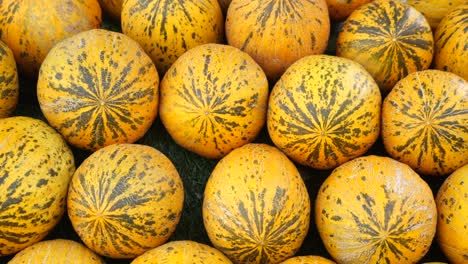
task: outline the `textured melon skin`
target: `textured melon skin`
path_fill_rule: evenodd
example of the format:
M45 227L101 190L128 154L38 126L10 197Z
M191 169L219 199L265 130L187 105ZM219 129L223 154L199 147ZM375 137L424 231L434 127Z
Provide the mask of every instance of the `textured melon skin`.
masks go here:
M80 32L101 27L101 9L97 0L2 0L0 4L0 37L13 51L19 69L27 75L33 78L36 78L42 62L52 47L57 43Z
M10 264L18 264L41 263L50 263L59 264L74 263L97 264L104 264L104 261L97 255L89 249L77 242L71 240L59 239L51 240L42 241L32 245L15 255L16 256L7 263Z
M268 94L268 81L262 70L249 55L234 47L218 44L205 44L194 48L182 55L172 66L162 80L161 85L160 116L165 127L174 140L180 145L202 156L209 158L219 158L227 154L233 149L253 141L264 125L266 117Z
M453 172L444 182L438 191L436 201L438 212L438 220L436 237L441 249L451 263L458 264L466 263L468 256L468 212L466 208L468 208L468 164Z
M416 263L426 254L430 247L436 231L437 215L437 209L431 189L423 179L408 166L404 164L387 157L367 156L354 159L336 168L320 187L315 204L315 220L321 238L328 252L339 263L361 264L370 263Z
M183 206L184 192L182 181L175 167L167 157L156 149L145 145L131 144L113 144L97 151L90 155L77 169L71 181L68 196L68 214L74 229L84 243L96 253L113 258L133 258L165 242L173 232L180 218Z
M415 8L425 16L434 31L439 24L442 19L451 11L458 6L464 4L468 4L468 0L405 0L401 2L405 2Z
M310 219L310 202L308 192L302 179L294 164L280 151L276 148L265 144L256 144L250 143L234 150L219 161L209 178L205 188L202 213L205 227L209 237L214 246L220 250L235 263L278 263L293 255L300 247L308 231Z
M193 241L185 240L187 241L172 241L151 250L134 259L130 264L148 264L152 263L165 264L196 264L200 263L215 264L231 264L232 262L218 250L210 246Z
M151 125L157 114L159 96L158 91L159 79L157 71L151 60L137 42L120 33L99 29L79 33L59 43L50 51L41 68L37 85L37 95L42 112L50 124L62 134L69 143L79 148L94 151L108 145L116 143L133 143L144 135Z
M280 264L335 264L335 262L327 259L323 257L317 256L299 256L288 259Z
M330 32L330 24L326 0L233 0L230 5L226 17L226 37L229 44L246 52L261 66L269 79L276 81L292 63L305 56L315 54L322 54L326 49Z
M468 162L468 82L453 73L436 70L427 70L410 74L398 83L384 100L382 110L382 137L385 149L390 156L409 165L416 171L425 175L447 175Z
M167 70L178 57L188 50L199 45L209 43L221 43L224 37L224 19L219 4L216 0L181 1L165 0L142 1L140 0L128 0L123 3L121 19L123 33L140 43L146 52L153 60L160 74L164 74Z
M18 76L15 59L13 54L9 47L4 43L0 40L0 118L4 118L10 116L14 111L18 102L19 93Z
M329 12L330 18L333 20L337 21L341 21L347 18L353 11L361 6L371 2L374 0L327 0L327 4Z
M338 34L336 48L337 56L348 58L362 64L378 83L383 93L388 93L398 81L410 73L428 69L432 62L434 41L431 28L424 16L413 7L394 0L377 0L359 8L347 18Z
M467 41L468 37L468 0L467 4L459 6L451 11L440 23L436 30L434 35L435 41L434 68L440 70L452 72L467 80L468 80L468 61L467 57L468 49Z
M44 238L48 233L59 221L65 210L67 188L75 169L73 154L62 137L54 130L41 120L19 116L0 119L0 244L0 256L13 254Z
M267 116L267 128L273 143L295 161L301 164L318 169L331 169L366 152L378 138L380 131L380 119L381 97L379 88L367 71L359 64L348 59L325 55L312 55L299 60L290 67L275 85L270 95Z

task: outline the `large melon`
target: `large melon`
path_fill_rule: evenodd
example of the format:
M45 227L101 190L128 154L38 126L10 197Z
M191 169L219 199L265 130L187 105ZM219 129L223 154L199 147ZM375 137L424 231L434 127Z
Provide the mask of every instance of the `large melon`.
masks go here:
M138 43L123 34L100 29L95 29L78 34L59 43L50 51L41 68L37 85L37 94L42 112L50 124L62 134L69 143L79 148L94 151L105 146L116 143L133 143L144 135L151 125L157 115L159 78L155 66Z
M230 4L226 18L226 36L229 44L246 52L262 67L269 79L274 80L278 79L289 66L297 60L307 55L323 53L327 47L330 30L330 24L326 0L233 0Z
M201 263L214 264L231 264L232 262L218 250L210 246L193 241L185 240L187 241L175 241L169 242L151 250L134 259L130 264L148 264L152 263L163 264L197 264Z
M89 249L77 242L71 240L61 239L55 239L53 240L45 240L32 245L15 255L14 258L9 261L8 264L22 264L39 263L62 264L72 263L93 264L104 264L104 261L97 255Z
M13 54L9 47L4 43L0 40L0 118L9 117L14 111L18 102L19 92L18 76L15 59Z
M405 2L415 8L424 15L433 29L436 29L442 19L451 11L458 6L464 4L468 4L468 0L402 0L400 1Z
M36 77L42 62L52 47L57 43L80 32L101 27L101 9L97 0L2 0L0 3L0 37L12 50L19 68L23 72L32 77Z
M322 184L318 192L315 207L315 221L321 238L330 255L339 263L353 264L382 263L417 263L429 250L436 231L437 211L432 191L425 181L408 166L404 164L387 157L367 156L352 160L336 168Z
M74 229L86 245L98 254L114 258L133 258L165 242L173 232L180 218L183 206L184 194L182 182L176 169L169 159L164 154L153 148L145 145L131 144L113 144L97 151L92 154L77 168L70 185L68 196L68 214Z
M450 261L450 263L459 264L467 263L468 259L468 173L468 163L454 172L447 178L439 189L437 195L436 200L438 212L438 220L436 237L441 249Z
M331 169L366 152L378 138L380 130L380 117L381 97L379 88L367 71L359 64L348 59L325 55L311 55L298 61L290 67L276 84L271 93L268 106L267 125L269 134L274 144L296 162L319 169Z
M218 44L205 44L192 49L183 54L172 66L162 80L161 85L160 116L165 127L174 140L180 145L198 154L208 158L220 158L233 149L253 141L265 123L268 95L268 81L262 70L249 55L234 47Z
M452 72L460 76L468 81L468 4L465 5L461 5L451 11L440 23L435 32L435 43L434 66L435 69Z
M0 256L13 254L44 238L48 233L59 221L65 210L67 189L75 168L73 154L63 139L56 131L41 120L18 116L0 119Z
M445 175L468 163L468 82L455 74L436 70L427 70L410 74L398 83L385 99L383 103L382 114L382 135L384 146L389 155L398 160L409 165L418 172L427 175Z
M203 218L205 227L209 237L214 246L220 250L235 263L278 263L293 255L300 247L308 231L310 219L310 202L308 192L302 179L294 164L280 151L276 148L265 144L256 144L250 143L234 150L219 161L209 178L206 184L203 203Z
M199 45L209 43L221 43L224 37L224 19L219 4L217 0L178 1L168 0L154 0L150 1L132 0L128 0L123 3L121 19L122 21L122 32L139 42L147 53L153 60L159 72L163 75L174 61L181 55L188 50Z
M337 37L336 52L338 56L349 58L363 65L370 73L377 82L384 93L388 93L398 81L410 73L427 69L431 65L433 54L433 47L434 41L430 25L422 14L412 7L395 0L378 0L361 7L351 14L344 23Z

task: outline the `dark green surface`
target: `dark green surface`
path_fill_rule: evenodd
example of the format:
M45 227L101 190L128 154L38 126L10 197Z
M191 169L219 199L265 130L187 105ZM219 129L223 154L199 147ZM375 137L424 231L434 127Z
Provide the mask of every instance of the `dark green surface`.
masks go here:
M192 240L211 245L204 229L201 213L201 208L205 183L215 165L218 160L207 160L178 146L167 133L158 118L143 138L137 142L155 147L166 155L173 162L184 182L185 198L183 214L175 232L169 240ZM36 82L25 79L21 79L20 87L21 91L20 101L15 114L35 117L45 120L41 113L35 94ZM314 223L312 213L309 233L297 255L319 255L330 258L320 239ZM299 170L305 181L313 205L318 190L321 184L331 171L318 171L298 165ZM66 214L58 225L46 239L62 238L80 241L73 229ZM420 262L430 262L434 261L447 262L447 260L442 254L438 246L434 243L428 253ZM424 177L435 194L443 181L444 177ZM367 154L386 155L380 139ZM77 166L90 154L73 148ZM265 128L255 142L271 143ZM107 263L130 263L130 260L123 260L105 259ZM114 24L105 23L104 28L119 31L119 27ZM326 53L332 54L334 47L332 40ZM12 256L0 258L0 263L6 263Z

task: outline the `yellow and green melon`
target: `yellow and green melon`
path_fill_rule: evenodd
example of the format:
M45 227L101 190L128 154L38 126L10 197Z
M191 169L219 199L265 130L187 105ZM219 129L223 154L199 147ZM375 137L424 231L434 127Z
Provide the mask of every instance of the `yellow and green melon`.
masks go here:
M16 108L18 102L19 92L18 74L17 71L16 64L13 53L7 45L0 40L0 118L4 118L9 116L13 113Z

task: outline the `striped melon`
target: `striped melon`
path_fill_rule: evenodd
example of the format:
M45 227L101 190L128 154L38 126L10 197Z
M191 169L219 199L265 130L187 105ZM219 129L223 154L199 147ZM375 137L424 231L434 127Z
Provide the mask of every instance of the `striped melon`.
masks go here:
M440 23L435 32L435 43L434 68L437 69L452 72L460 76L466 80L468 80L468 24L468 4L464 5L461 5L451 11Z
M436 237L440 247L451 263L458 264L467 263L468 259L468 173L468 164L454 171L444 182L438 191L436 201L438 212L438 220Z
M249 55L234 47L218 44L204 44L190 50L181 56L172 66L164 77L161 83L160 116L165 127L172 137L179 145L207 158L219 158L225 155L231 150L254 140L265 123L268 94L268 81L262 70Z
M321 238L330 255L339 263L355 264L378 263L415 263L423 257L429 249L436 231L437 211L432 192L427 183L416 174L409 166L387 157L367 156L352 160L336 168L322 184L318 192L315 207L315 221Z
M78 34L59 43L50 51L41 68L37 85L37 94L42 112L50 124L62 134L69 143L79 148L94 151L105 146L116 143L133 143L144 135L151 125L157 114L159 77L155 66L138 43L123 34L100 29L95 29Z
M178 1L166 0L149 0L145 1L137 0L128 0L123 3L121 19L122 19L122 32L139 42L147 53L153 60L159 72L163 75L174 61L181 55L188 50L196 46L207 43L221 43L224 37L224 19L219 4L217 0Z
M233 0L230 5L226 17L226 36L229 44L246 52L262 67L269 79L274 80L278 79L289 66L297 60L307 55L323 53L326 49L330 32L330 24L326 0Z
M10 116L14 111L18 102L19 92L18 76L15 59L13 54L9 47L4 43L0 40L0 118L4 118Z
M13 254L44 238L48 233L59 221L65 210L67 188L75 168L73 154L61 136L43 121L27 117L18 116L0 119L0 256Z
M274 144L296 162L318 169L331 169L366 152L378 138L380 130L380 118L381 96L377 84L361 65L348 59L325 55L311 55L298 61L290 67L276 84L272 90L269 101L267 117L267 126L269 134Z
M350 15L343 25L337 37L336 52L338 56L349 58L363 65L371 74L377 82L384 93L389 92L398 80L413 72L429 68L433 55L433 37L431 28L424 16L413 7L394 0L378 0L361 7Z
M382 116L382 137L386 151L394 158L409 165L418 172L427 175L445 175L468 163L468 82L452 73L435 70L428 70L410 74L398 83L385 99L383 103Z
M117 21L120 21L122 9L123 4L124 0L99 0L100 5L105 13L107 14L113 19Z
M104 261L97 255L89 249L77 242L71 240L61 239L50 240L42 241L32 245L15 255L14 258L9 261L8 264L21 264L40 263L63 264L72 263L95 264L104 264Z
M146 252L132 261L131 264L147 264L151 263L166 264L196 264L200 263L213 264L231 264L232 262L218 250L207 245L192 241L187 240L185 241L175 241L169 242Z
M183 206L184 194L182 182L176 169L169 159L164 154L153 148L145 145L131 144L113 144L97 151L90 155L77 169L71 181L68 196L68 214L74 229L84 243L96 253L113 258L133 258L165 242L173 232L180 218Z
M299 256L288 259L280 264L335 264L335 262L327 259L323 257L317 256Z
M278 263L293 255L300 247L308 231L310 219L310 202L308 192L302 179L294 164L280 151L276 148L265 144L256 144L250 143L234 150L220 160L212 172L206 184L203 203L203 218L205 227L209 237L214 246L220 250L235 263Z
M2 0L0 3L0 37L12 50L19 68L23 72L29 76L36 78L41 64L44 59L52 47L57 43L66 38L83 31L101 27L101 11L98 0Z
M468 0L399 0L405 2L413 7L423 14L428 21L432 28L432 29L436 29L441 20L452 10L458 6L464 4L468 4Z
M332 20L339 21L346 19L353 11L361 6L371 2L374 0L326 0L329 12L330 17Z

